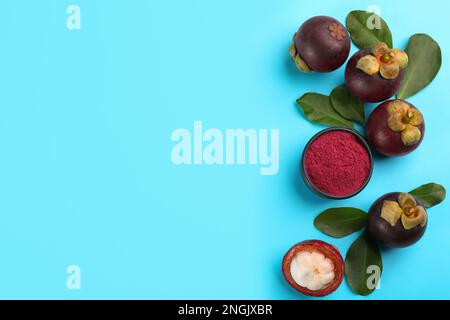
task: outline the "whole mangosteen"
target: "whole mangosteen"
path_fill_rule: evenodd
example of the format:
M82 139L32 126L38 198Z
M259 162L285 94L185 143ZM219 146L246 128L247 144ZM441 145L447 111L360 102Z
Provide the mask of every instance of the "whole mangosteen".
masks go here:
M386 156L399 156L407 154L416 149L421 143L423 139L425 131L425 123L421 112L413 105L403 100L390 100L378 106L370 115L367 124L367 133L368 139L375 149L380 153Z
M389 49L386 44L381 43L372 49L363 49L356 53L349 61L346 67L345 76L346 85L351 94L355 97L364 102L380 102L388 99L397 93L402 83L404 74L403 70L407 67L408 61L408 57L406 53L398 49Z
M424 207L420 201L408 193L403 193L395 192L386 194L377 200L372 206L369 211L368 224L367 229L374 239L382 245L393 248L400 248L409 246L417 242L424 234L427 224L427 213Z
M348 58L350 50L350 39L346 28L338 21L332 17L322 16L317 16L310 19L303 23L299 29L294 35L293 42L289 48L290 55L299 70L305 72L330 72L335 70L342 66Z

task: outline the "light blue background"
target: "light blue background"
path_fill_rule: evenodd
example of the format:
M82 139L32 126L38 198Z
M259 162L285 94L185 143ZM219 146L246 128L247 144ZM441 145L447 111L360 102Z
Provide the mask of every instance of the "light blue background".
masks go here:
M367 209L378 196L391 191L407 191L431 180L450 186L449 161L450 115L449 96L450 74L446 58L450 48L450 1L385 1L215 0L158 1L54 0L2 0L0 7L0 148L0 298L46 298L287 299L305 299L285 284L280 271L281 257L291 245L306 239L317 238L337 244L343 255L357 235L338 240L331 239L314 229L312 220L321 210L334 206L354 206ZM429 33L440 43L444 56L441 72L431 86L409 100L421 109L428 124L424 144L410 156L396 159L377 159L373 177L367 188L355 198L339 202L321 199L310 193L301 181L298 168L301 152L308 139L322 128L306 121L295 105L295 99L307 91L326 93L343 82L343 68L333 73L304 75L297 72L289 60L287 50L293 33L304 20L315 15L331 15L343 21L350 10L367 8L371 4L379 5L391 28L397 46L404 47L409 36L417 32ZM407 249L384 251L384 270L382 288L366 299L450 299L450 215L448 202L430 210L428 231L421 242ZM171 132L179 127L192 130L193 120L202 120L206 128L280 128L280 174L270 177L261 176L255 166L174 166L170 161ZM70 32L66 27L68 4L79 4L82 15L82 30ZM66 289L66 267L72 264L80 265L82 272L82 290ZM359 299L344 283L329 299Z

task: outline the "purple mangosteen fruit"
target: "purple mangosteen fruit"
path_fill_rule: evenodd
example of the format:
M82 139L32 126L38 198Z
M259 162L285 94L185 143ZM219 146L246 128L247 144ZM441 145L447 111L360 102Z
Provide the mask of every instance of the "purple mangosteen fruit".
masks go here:
M375 202L370 209L369 213L367 229L374 239L384 246L394 248L400 248L409 246L415 243L423 237L427 224L427 213L424 207L420 201L408 193L403 193L395 192L384 195Z
M346 86L352 95L362 101L371 103L380 102L388 99L397 93L402 83L404 74L403 70L407 67L408 61L408 56L404 51L397 49L390 49L385 43L381 43L372 49L362 49L352 56L346 67L345 76Z
M425 129L425 123L421 112L413 105L403 100L398 99L385 102L378 106L370 115L367 124L367 135L369 141L378 152L386 156L399 156L407 154L416 149L421 143L424 137Z
M293 38L293 42L289 48L290 55L299 70L305 72L330 72L335 70L342 66L348 58L350 50L350 39L346 28L338 21L332 17L322 16L317 16L310 19L303 23L299 29L295 34Z

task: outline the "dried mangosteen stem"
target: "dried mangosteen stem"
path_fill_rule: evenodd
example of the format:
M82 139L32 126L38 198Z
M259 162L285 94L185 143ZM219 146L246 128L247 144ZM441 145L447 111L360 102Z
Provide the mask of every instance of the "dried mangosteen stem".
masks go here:
M384 63L389 63L387 62L391 61L392 57L389 53L385 53L381 58L380 60Z
M412 120L414 115L412 111L410 110L409 110L406 115L407 116L403 117L402 121L406 124L409 124Z

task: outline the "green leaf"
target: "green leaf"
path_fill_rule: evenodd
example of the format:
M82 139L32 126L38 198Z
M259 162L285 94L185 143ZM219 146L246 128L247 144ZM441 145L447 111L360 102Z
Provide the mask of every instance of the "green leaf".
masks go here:
M346 25L354 44L361 49L368 48L372 48L379 43L382 42L386 43L391 49L393 45L392 35L387 23L375 13L358 10L349 13L346 20Z
M324 233L332 237L341 238L349 235L361 229L366 226L367 222L367 213L361 210L356 208L346 207L340 208L333 208L326 210L318 215L314 221L315 227Z
M421 201L426 208L430 208L440 203L444 200L446 196L446 192L445 188L441 185L433 183L429 183L421 186L415 189L409 193Z
M333 90L330 96L330 100L333 108L341 115L345 118L349 120L356 121L364 125L365 123L364 103L353 97L345 86L346 85L341 85Z
M353 123L344 118L332 108L329 96L313 93L307 93L297 100L297 102L303 110L306 118L311 121L319 124L339 127L354 128Z
M371 294L375 289L381 277L382 269L382 258L378 247L368 233L364 232L350 247L347 253L345 261L345 274L348 282L353 291L364 296Z
M442 54L438 43L429 36L425 34L416 34L411 37L406 51L408 55L409 62L404 75L404 79L401 87L397 94L397 98L402 99L408 98L416 94L431 83L439 72L442 62Z

